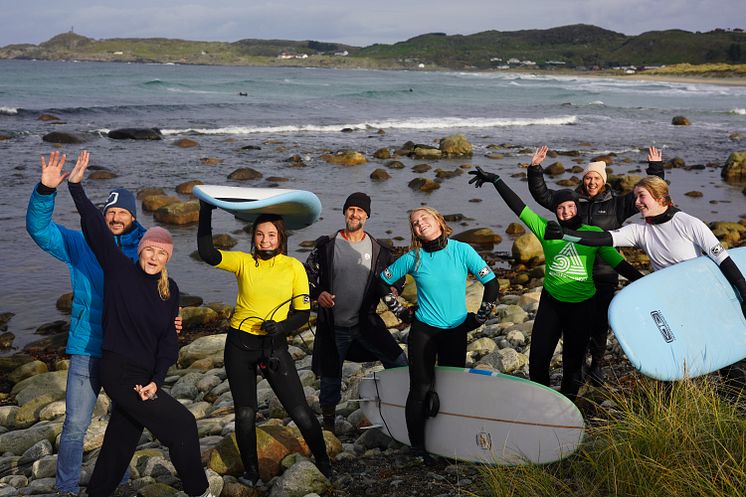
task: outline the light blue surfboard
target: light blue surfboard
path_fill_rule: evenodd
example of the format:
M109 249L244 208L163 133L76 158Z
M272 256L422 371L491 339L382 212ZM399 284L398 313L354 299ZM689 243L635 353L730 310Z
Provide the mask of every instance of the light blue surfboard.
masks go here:
M716 263L707 257L702 256L652 273L627 286L616 295L608 309L609 322L622 348L633 366L646 375L659 380L670 381L707 374L746 358L746 324L736 292L723 275ZM746 247L728 250L729 254L742 272L746 274Z
M435 389L440 399L440 409L437 415L427 419L425 427L425 447L428 452L457 460L504 465L553 462L572 454L582 441L584 430L583 417L573 402L553 389L524 379L485 370L444 367L435 367ZM407 367L376 371L372 376L362 379L358 389L362 411L373 425L401 443L410 444L405 415L405 407L409 389L409 372Z
M321 202L315 194L309 191L271 188L257 188L211 185L199 185L194 187L193 192L197 198L233 214L238 218L245 221L252 222L261 214L272 214L281 215L289 229L300 229L311 225L318 219L321 213Z

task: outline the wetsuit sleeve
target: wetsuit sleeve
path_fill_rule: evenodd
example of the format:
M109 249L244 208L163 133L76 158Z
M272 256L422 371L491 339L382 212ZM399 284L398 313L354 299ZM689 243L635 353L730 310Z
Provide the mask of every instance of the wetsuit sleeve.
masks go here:
M646 174L650 176L656 176L662 178L660 179L665 179L665 172L662 161L648 161L648 167L646 170Z
M296 311L305 311L310 310L310 306L309 283L304 266L301 262L294 258L293 269L294 273L293 284L293 293L292 308Z
M379 278L388 285L392 285L401 278L412 271L415 260L413 252L410 251L399 258L380 273Z
M116 267L129 267L133 262L123 254L116 244L113 235L107 226L103 216L86 195L81 183L68 183L68 187L77 209L81 217L81 227L86 240L104 271Z
M526 205L502 179L500 179L494 183L495 188L511 210L518 216L520 216L523 210Z
M465 257L464 257L468 271L478 279L483 285L496 278L494 273L489 266L484 260L476 251L474 248L467 244L460 245L458 246L463 247Z
M212 237L212 232L211 219L213 208L207 204L201 201L200 206L199 221L197 235L198 252L203 261L213 266L220 264L222 257L219 251L215 248Z
M525 206L519 217L534 235L541 240L545 240L544 236L547 224L547 220L537 214L529 207Z
M744 276L730 256L728 256L720 263L719 267L722 272L731 285L735 288L740 298L742 311L746 318L746 280Z
M607 263L614 269L620 262L624 260L623 256L614 248L610 246L603 246L598 249L598 255Z
M176 331L172 324L179 311L178 307L179 297L179 288L173 280L169 280L171 296L169 300L172 302L170 324L166 330L160 335L157 346L156 358L153 376L151 380L160 388L164 381L169 367L176 362L178 355L178 343Z
M547 187L543 172L543 169L541 165L532 165L527 168L527 175L529 192L536 202L548 210L552 210L555 190L550 189Z
M322 246L329 240L329 236L323 236L316 240L314 248L309 254L304 265L309 284L309 292L311 299L316 300L322 291L321 286L321 272L320 263Z
M626 260L622 259L616 266L612 266L615 271L620 275L624 277L630 281L635 281L643 277L644 275L628 262Z
M610 232L579 231L563 228L563 233L562 240L588 246L596 246L600 247L607 246L616 246Z
M723 247L720 242L705 223L698 219L690 216L692 222L690 224L694 241L701 251L719 265L729 256L727 252Z

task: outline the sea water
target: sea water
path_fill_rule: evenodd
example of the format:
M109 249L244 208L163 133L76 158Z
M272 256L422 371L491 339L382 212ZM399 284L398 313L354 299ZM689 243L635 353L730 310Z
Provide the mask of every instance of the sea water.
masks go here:
M0 134L11 138L0 141L0 153L4 184L0 191L2 278L0 312L16 313L9 324L19 347L36 337L32 331L45 322L66 318L55 309L55 300L70 289L67 267L38 248L25 231L24 219L28 198L40 176L40 157L55 149L40 138L51 131L66 131L86 136L86 145L63 145L70 168L79 150L89 149L92 166L106 167L119 176L113 180L83 182L93 202L102 202L110 188L162 187L173 195L176 184L195 179L211 184L270 187L266 179L239 183L227 180L227 174L240 167L252 167L265 175L288 178L277 186L311 190L320 197L324 209L321 222L291 235L290 254L306 259L298 244L343 227L341 207L349 192L364 191L374 199L367 229L380 238L400 237L400 246L408 241L407 210L426 203L446 214L461 213L469 219L454 226L456 232L475 227L489 226L505 238L494 250L509 251L511 241L503 228L516 219L490 186L476 191L464 175L446 180L432 193L412 192L406 184L415 177L434 178L435 168L452 170L469 163L500 174L530 206L549 216L530 199L525 181L510 176L523 171L518 165L530 161L530 151L543 143L556 150L579 150L583 160L611 152L619 154L611 168L617 174L644 168L647 145L661 147L664 158L683 157L689 165L723 164L730 152L744 148L728 138L734 131L746 136L746 86L658 82L614 78L500 73L389 71L24 61L0 61ZM675 201L684 210L707 221L737 219L746 209L743 187L722 182L719 167L698 170L666 170ZM177 247L169 270L183 291L214 301L232 304L237 290L233 275L212 268L190 256L196 249L196 226L171 227ZM472 159L430 161L433 170L417 175L410 167L427 161L400 158L405 169L387 169L392 179L372 182L368 175L387 161L373 159L372 153L383 146L393 150L409 141L436 146L439 138L462 132L475 147ZM106 138L107 131L124 127L158 127L165 135L162 141L119 141ZM239 241L236 249L249 250L249 241L241 223L222 211L214 212L214 233L232 233ZM330 165L319 158L322 154L348 148L366 153L368 164L350 167ZM71 228L79 227L79 220L65 186L58 193L54 220ZM671 126L671 117L682 114L691 120L692 126ZM181 137L198 141L198 147L183 149L173 145ZM546 160L544 166L558 160L568 169L575 164L569 156ZM295 168L286 160L298 153L307 167ZM149 213L139 212L138 218L146 227L156 224ZM210 156L224 160L222 164L208 167L199 160ZM37 119L42 112L60 117L61 122L44 122ZM699 189L705 197L692 199L683 193ZM519 148L492 150L492 144L510 144ZM569 173L547 181L553 188L555 180L573 176ZM250 144L259 150L243 150Z

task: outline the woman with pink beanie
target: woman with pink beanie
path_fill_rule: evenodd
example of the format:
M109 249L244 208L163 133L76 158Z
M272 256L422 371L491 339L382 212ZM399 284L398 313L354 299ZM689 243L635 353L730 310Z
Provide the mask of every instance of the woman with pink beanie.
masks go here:
M106 431L103 444L87 489L89 497L107 497L112 494L129 464L145 427L168 448L171 459L181 479L184 491L191 496L210 496L208 481L201 463L198 434L195 418L183 405L161 390L167 370L176 360L178 353L174 320L178 313L179 288L168 276L166 265L173 253L173 242L169 231L159 227L151 227L138 244L138 261L134 264L117 247L101 213L87 197L80 183L88 165L89 154L83 151L68 178L69 189L81 218L82 230L104 273L103 354L100 365L100 377L103 388L113 401L112 412Z

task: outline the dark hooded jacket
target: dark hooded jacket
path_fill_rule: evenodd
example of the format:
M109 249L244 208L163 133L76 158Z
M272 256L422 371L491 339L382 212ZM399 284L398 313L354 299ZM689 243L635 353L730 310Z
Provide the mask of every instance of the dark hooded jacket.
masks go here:
M383 321L376 311L381 295L377 276L393 262L392 254L374 238L367 233L371 240L373 261L366 285L362 304L359 311L359 321L360 333L386 355L387 359L393 361L401 354L402 350L387 329ZM335 377L339 374L339 359L336 347L334 329L334 308L326 309L319 305L312 361L312 369L318 376ZM305 265L309 281L311 299L316 300L323 290L331 293L333 277L335 236L323 236L316 240L314 249L309 255ZM376 357L356 342L353 342L345 359L355 362L377 361ZM401 291L401 281L396 286Z
M604 190L592 198L588 196L582 183L575 189L579 195L578 207L581 223L599 227L607 231L620 228L626 219L638 213L635 203L635 195L633 191L621 195L614 192L608 184L604 184ZM527 173L529 190L535 201L548 210L552 210L555 204L554 196L558 190L553 190L547 187L543 173L543 168L539 165L529 167ZM601 258L597 258L594 266L593 277L598 286L611 286L616 287L618 280L618 274L606 263ZM649 166L646 170L647 175L654 175L664 179L664 170L661 162L649 162Z

